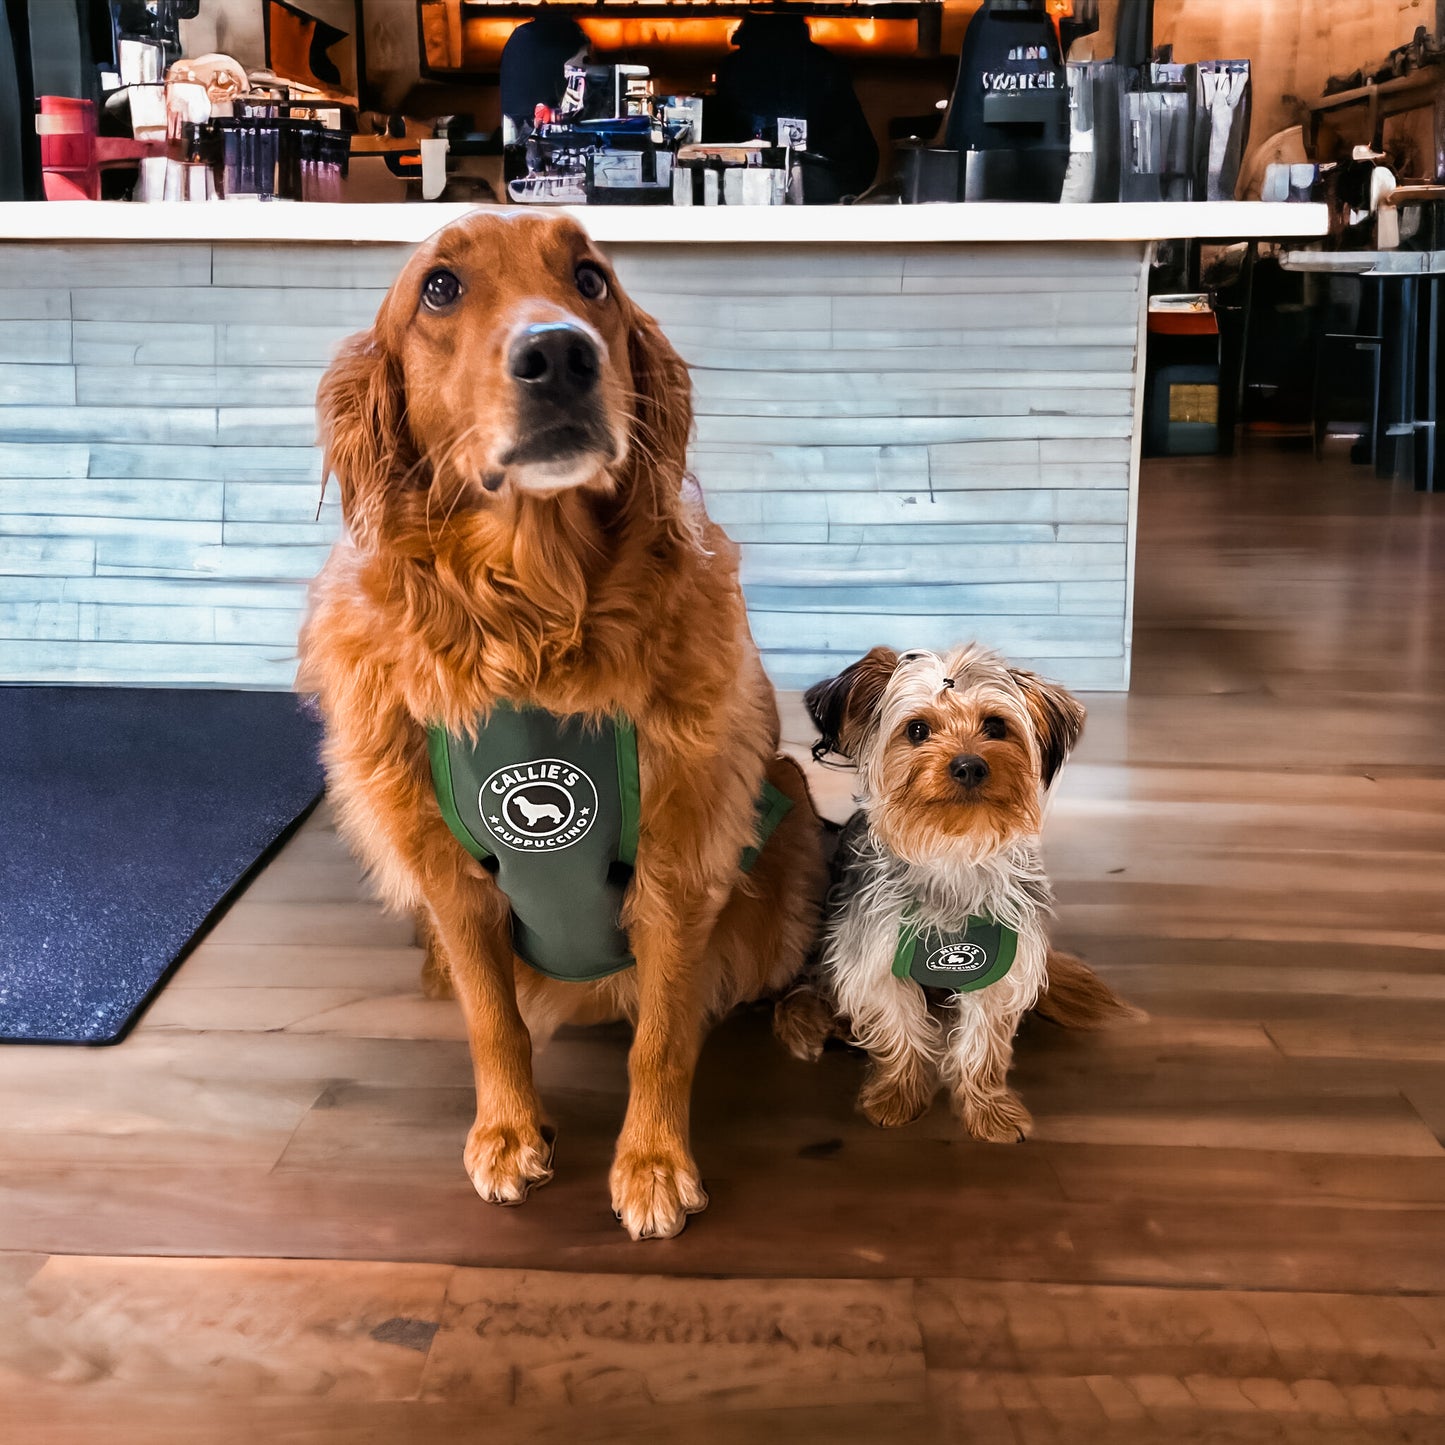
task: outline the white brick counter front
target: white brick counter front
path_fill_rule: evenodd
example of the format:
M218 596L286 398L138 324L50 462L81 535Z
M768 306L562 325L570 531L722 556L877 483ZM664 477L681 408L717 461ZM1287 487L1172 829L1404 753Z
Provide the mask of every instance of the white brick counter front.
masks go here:
M973 635L1082 689L1127 687L1144 279L1154 236L1306 236L1324 231L1323 207L1199 206L991 206L703 211L599 210L579 213L694 370L698 419L692 460L713 514L742 545L753 629L780 685L805 685L876 643L931 646ZM321 514L313 402L316 383L339 338L368 323L413 244L462 210L435 206L135 206L77 203L0 206L0 680L288 687L304 590L339 527L334 487Z

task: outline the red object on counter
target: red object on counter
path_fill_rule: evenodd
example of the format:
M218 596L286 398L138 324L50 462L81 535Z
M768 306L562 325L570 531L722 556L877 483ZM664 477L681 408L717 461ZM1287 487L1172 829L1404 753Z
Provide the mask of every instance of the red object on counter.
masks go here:
M39 136L46 200L100 199L100 169L122 164L131 164L144 157L167 154L164 141L151 143L120 137L98 136L95 107L91 100L59 96L40 96L35 128Z
M1172 311L1150 312L1148 319L1148 331L1153 334L1183 336L1212 336L1220 334L1217 316L1212 310L1195 312L1178 312Z
M94 105L88 100L49 95L38 97L39 113L36 122L47 199L99 199L99 162L96 155L96 119Z

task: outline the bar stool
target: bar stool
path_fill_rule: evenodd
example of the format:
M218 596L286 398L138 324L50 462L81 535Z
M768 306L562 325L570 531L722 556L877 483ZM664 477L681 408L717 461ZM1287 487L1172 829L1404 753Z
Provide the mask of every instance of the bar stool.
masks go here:
M1440 364L1441 328L1445 318L1441 284L1445 284L1445 250L1417 251L1380 251L1297 252L1286 256L1283 263L1288 270L1358 275L1379 285L1379 342L1380 374L1375 453L1375 474L1385 480L1410 480L1419 491L1445 490L1445 450L1438 442L1438 421L1445 402L1445 377Z
M1376 474L1383 478L1412 480L1416 490L1433 491L1445 488L1438 428L1442 402L1440 359L1441 289L1445 276L1445 251L1428 256L1435 269L1394 276L1384 282L1381 410L1384 424L1376 459Z
M1313 451L1316 459L1321 458L1331 423L1340 420L1360 420L1367 428L1351 454L1355 462L1376 465L1380 435L1383 331L1382 326L1382 295L1378 283L1371 277L1330 278L1332 287L1339 284L1355 293L1346 300L1337 298L1330 307L1317 345L1312 404Z

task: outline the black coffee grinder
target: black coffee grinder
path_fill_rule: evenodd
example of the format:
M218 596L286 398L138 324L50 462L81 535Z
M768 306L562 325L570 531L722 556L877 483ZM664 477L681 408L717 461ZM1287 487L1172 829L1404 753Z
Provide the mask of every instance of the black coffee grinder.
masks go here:
M965 154L965 200L1058 202L1069 160L1070 136L1067 78L1056 29L1041 0L986 0L967 28L946 130L946 146Z

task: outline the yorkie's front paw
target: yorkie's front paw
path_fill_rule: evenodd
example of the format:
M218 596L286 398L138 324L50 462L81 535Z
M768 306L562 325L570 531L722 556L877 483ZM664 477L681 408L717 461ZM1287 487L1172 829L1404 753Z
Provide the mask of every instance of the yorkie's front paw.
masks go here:
M970 1135L979 1141L997 1143L1018 1143L1027 1138L1033 1129L1032 1116L1016 1093L1008 1088L998 1093L986 1095L956 1094L953 1101L956 1112Z
M901 1127L922 1118L930 1109L938 1084L931 1071L919 1066L885 1070L875 1065L870 1068L859 1096L859 1107L870 1122L881 1128Z
M814 1062L821 1058L827 1040L839 1034L839 1024L832 1007L819 993L805 986L798 986L777 1001L774 1007L773 1026L775 1035L794 1057L804 1062Z

